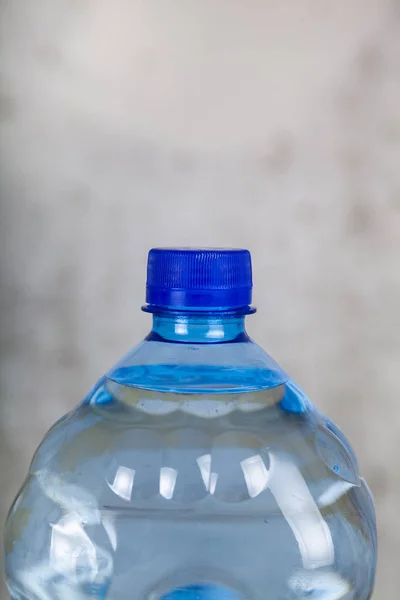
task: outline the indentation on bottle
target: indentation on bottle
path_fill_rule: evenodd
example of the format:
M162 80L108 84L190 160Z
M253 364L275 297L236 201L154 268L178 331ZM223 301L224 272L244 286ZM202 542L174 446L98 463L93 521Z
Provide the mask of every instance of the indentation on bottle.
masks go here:
M159 391L140 389L121 385L111 380L107 380L106 385L107 393L111 394L115 403L131 407L144 414L157 416L168 415L178 411L187 414L207 419L214 419L222 417L237 411L249 413L259 411L278 403L282 398L285 388L282 384L267 390L243 393L221 394L210 393L210 395L201 394L179 395L163 391L162 398Z
M269 488L293 533L298 545L304 569L314 569L328 566L333 564L335 555L334 545L331 532L312 495L305 479L297 466L287 456L271 453L270 457L271 463Z
M163 498L185 504L199 501L210 493L211 475L209 467L208 457L210 453L212 443L209 435L197 429L174 429L164 436L164 449L162 461L162 467L160 471L159 492Z
M278 404L282 399L285 392L285 385L279 385L270 389L266 390L241 394L237 394L235 397L235 401L237 410L246 413L253 413Z
M195 397L193 400L186 399L183 404L182 407L183 412L192 415L204 418L218 418L229 414L236 409L235 401L230 396L226 399L199 398Z
M133 433L128 431L120 436L120 446L118 452L110 461L105 470L105 476L108 487L117 497L126 502L145 500L155 497L159 492L159 480L162 463L161 440L159 434L148 429L138 429Z
M100 593L107 588L113 571L113 548L110 542L108 532L102 525L102 521L95 519L89 524L83 522L79 513L71 512L62 516L56 523L52 524L49 554L49 567L48 578L57 586L57 581L60 586L74 585L86 592L94 590L98 593L97 597L102 597ZM37 578L43 582L46 578L45 571ZM58 580L53 576L56 574L62 577Z
M318 454L332 474L335 478L339 478L352 486L360 486L360 481L358 467L353 459L352 455L348 449L335 433L325 426L320 426L315 435L315 443ZM338 485L335 490L343 489L345 492L349 487Z
M241 502L258 496L268 487L269 473L269 458L261 440L250 434L232 431L215 436L211 457L211 474L214 474L213 493L216 498L225 502Z
M285 392L280 403L280 408L286 412L300 414L304 413L311 404L308 398L305 394L293 380L290 380L285 383Z

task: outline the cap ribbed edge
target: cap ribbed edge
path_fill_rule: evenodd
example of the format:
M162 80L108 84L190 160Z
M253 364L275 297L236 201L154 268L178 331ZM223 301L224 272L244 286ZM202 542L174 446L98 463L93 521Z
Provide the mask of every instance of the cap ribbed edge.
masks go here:
M148 262L146 296L146 301L151 305L174 308L234 308L249 305L252 297L252 275L251 256L249 251L244 249L182 248L155 248L149 251Z

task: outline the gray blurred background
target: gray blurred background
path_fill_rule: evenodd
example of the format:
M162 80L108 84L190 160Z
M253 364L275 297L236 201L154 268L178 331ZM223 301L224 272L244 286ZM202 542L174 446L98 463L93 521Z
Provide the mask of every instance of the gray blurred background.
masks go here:
M256 316L249 319L249 331L293 376L320 408L340 424L352 441L376 498L379 522L380 561L375 600L395 600L400 532L397 509L400 486L398 442L400 430L399 366L400 356L400 2L392 0L96 0L0 0L0 223L1 345L0 514L1 522L27 470L30 457L49 425L81 399L95 380L150 328L149 317L139 312L144 295L146 252L153 245L228 245L249 247L254 254Z

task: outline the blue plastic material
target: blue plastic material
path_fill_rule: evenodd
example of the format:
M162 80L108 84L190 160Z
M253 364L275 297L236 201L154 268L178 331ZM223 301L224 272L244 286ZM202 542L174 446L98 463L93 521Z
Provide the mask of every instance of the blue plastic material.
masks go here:
M150 307L163 307L179 309L235 309L250 306L252 297L252 273L251 256L248 250L241 249L171 248L155 248L149 251L146 293L146 301Z
M242 600L242 597L238 595L236 591L231 590L222 586L218 586L207 584L201 585L193 585L186 588L178 588L166 594L161 600Z
M151 332L96 383L82 403L52 427L35 453L28 476L10 511L5 530L5 568L7 587L13 600L371 600L377 559L377 538L374 505L351 445L338 427L320 413L287 373L246 334L244 306L233 307L232 293L235 281L246 281L245 275L216 275L227 262L223 251L217 251L201 271L180 273L174 277L150 270L150 283L195 286L225 281L226 310L204 306L173 308L152 305L153 323ZM203 251L194 251L194 265Z

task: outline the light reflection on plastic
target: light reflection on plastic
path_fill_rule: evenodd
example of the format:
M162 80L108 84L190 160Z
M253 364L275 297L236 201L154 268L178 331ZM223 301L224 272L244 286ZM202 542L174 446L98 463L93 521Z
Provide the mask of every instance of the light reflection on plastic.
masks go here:
M216 473L211 473L210 480L209 491L212 496L215 492L216 487L218 478L218 474Z
M215 491L218 478L218 474L211 472L211 463L212 461L210 453L205 455L201 456L197 459L197 463L199 467L201 474L206 490L210 492L211 495L213 495Z
M241 467L243 472L248 492L251 498L255 498L268 487L269 473L261 456L259 455L254 455L240 462Z
M111 490L117 495L126 501L130 501L131 499L132 492L135 474L135 470L123 466L119 466L113 482L112 484L108 483Z
M298 543L304 568L313 569L330 565L334 563L334 546L330 530L318 508L299 469L292 463L284 457L270 453L270 478L269 487L284 517L291 528Z
M85 532L80 522L77 514L71 513L61 518L60 521L52 526L52 531L50 549L50 566L57 572L62 574L69 579L76 583L80 581L79 573L83 574L85 580L93 581L98 573L98 569L96 551L96 547ZM82 570L82 564L84 564L84 568ZM79 561L79 569L77 564Z
M344 481L337 481L331 485L319 496L318 500L319 506L323 507L331 505L335 502L352 488L355 487L354 484Z
M176 335L187 335L188 333L188 327L187 323L181 323L177 322L174 327Z
M223 326L219 324L215 324L213 325L209 325L209 327L206 333L206 338L211 339L223 339L224 337L225 332Z
M113 515L103 514L102 519L102 524L107 534L110 541L112 547L115 552L118 544L117 532L116 530L115 519Z
M51 524L52 528L48 558L30 568L25 567L18 572L18 578L28 597L40 600L51 600L56 597L60 600L71 600L71 582L82 585L88 584L103 585L110 579L113 569L113 556L110 551L94 543L84 529L89 526L103 526L113 549L117 549L117 538L115 528L110 519L103 518L94 495L88 490L76 485L67 483L59 476L43 468L36 474L38 483L46 497L56 504L66 513L57 523ZM84 600L88 595L74 588L74 600ZM57 581L54 576L56 572L62 575Z
M164 498L168 500L172 499L175 489L178 472L177 470L169 467L162 467L160 470L160 478L159 489L160 493Z
M340 600L349 599L348 593L350 592L351 586L349 581L345 579L338 573L327 570L319 570L315 571L301 571L296 573L290 578L289 583L291 589L295 592L296 596L301 598L308 597L318 600Z

